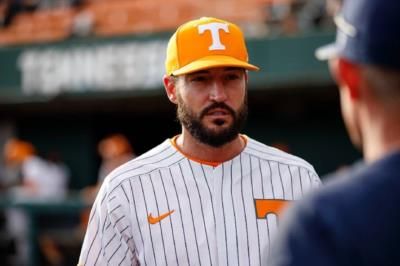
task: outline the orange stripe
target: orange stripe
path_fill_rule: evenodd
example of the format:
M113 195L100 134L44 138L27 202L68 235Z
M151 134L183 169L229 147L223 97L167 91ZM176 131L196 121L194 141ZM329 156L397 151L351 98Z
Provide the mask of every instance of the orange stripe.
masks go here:
M172 145L185 157L190 160L203 164L208 165L214 167L215 167L222 163L221 162L217 162L205 161L192 157L181 150L176 143L177 138L181 135L177 135L170 139Z
M214 167L216 167L222 163L223 162L219 162L207 161L195 158L187 154L180 149L176 143L177 138L181 135L177 135L170 139L172 145L185 157L190 160L197 162L201 164L208 165ZM247 144L247 136L245 135L240 135L240 136L245 143L245 147Z

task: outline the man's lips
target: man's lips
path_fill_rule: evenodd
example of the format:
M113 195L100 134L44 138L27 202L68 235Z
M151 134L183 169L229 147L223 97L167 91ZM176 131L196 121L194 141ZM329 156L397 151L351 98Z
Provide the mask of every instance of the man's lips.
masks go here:
M211 110L206 113L207 116L224 116L231 115L229 111L221 108L216 108Z

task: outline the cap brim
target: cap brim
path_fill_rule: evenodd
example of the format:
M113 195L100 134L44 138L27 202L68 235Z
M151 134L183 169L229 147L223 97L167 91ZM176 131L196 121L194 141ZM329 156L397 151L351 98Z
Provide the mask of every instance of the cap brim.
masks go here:
M320 60L328 60L333 58L337 56L338 54L338 49L336 44L334 43L333 43L321 47L316 50L315 53L316 58Z
M176 76L177 75L188 74L194 72L211 68L220 67L237 67L242 68L253 71L258 71L259 67L255 66L244 61L239 60L235 58L223 55L215 55L211 56L204 57L189 64L179 69L172 72L171 74Z

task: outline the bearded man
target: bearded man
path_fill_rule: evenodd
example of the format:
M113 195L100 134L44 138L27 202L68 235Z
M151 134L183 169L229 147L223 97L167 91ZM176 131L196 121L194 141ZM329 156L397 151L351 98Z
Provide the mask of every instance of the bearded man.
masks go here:
M240 133L247 116L247 94L248 70L259 70L256 66L248 63L247 51L243 35L239 27L229 22L214 18L202 18L181 25L170 39L167 49L166 72L163 81L167 96L171 102L177 105L177 116L182 126L181 133L113 171L105 180L93 207L80 258L80 265L260 265L268 257L272 236L276 230L279 210L288 202L302 197L306 192L320 184L319 178L310 164L301 159L260 143Z

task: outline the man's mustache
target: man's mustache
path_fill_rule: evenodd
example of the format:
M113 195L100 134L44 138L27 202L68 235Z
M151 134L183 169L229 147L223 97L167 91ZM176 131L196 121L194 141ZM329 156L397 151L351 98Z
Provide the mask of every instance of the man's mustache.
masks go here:
M200 114L200 119L201 119L211 111L211 110L219 108L220 109L224 109L230 113L234 118L236 114L234 110L230 107L224 103L220 102L222 103L214 103L203 109L203 110Z

